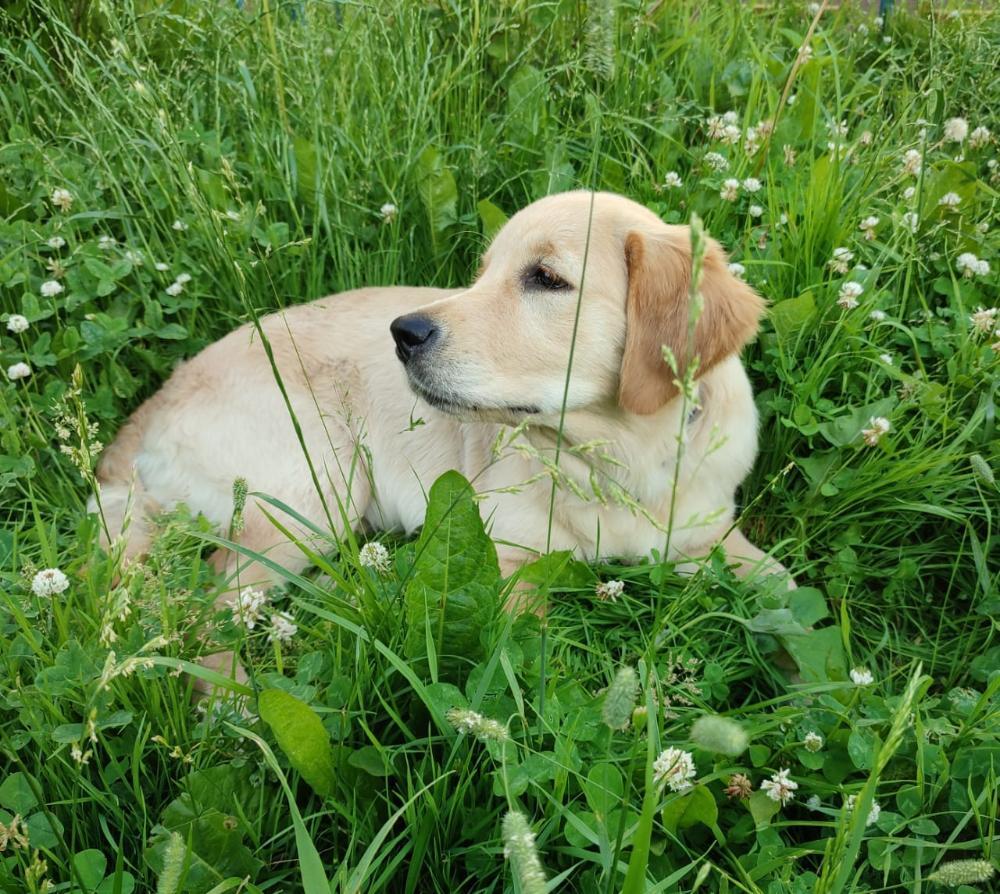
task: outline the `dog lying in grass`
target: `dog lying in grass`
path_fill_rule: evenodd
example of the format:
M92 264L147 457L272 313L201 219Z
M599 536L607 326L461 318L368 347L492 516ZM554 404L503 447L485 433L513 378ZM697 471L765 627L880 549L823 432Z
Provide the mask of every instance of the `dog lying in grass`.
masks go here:
M701 311L692 317L690 229L666 225L651 211L618 195L578 191L543 198L513 216L493 239L472 286L458 290L401 287L360 289L290 308L239 328L186 362L132 416L100 460L100 510L109 537L119 535L131 500L126 554L141 555L150 542L155 514L183 502L224 530L233 515L233 481L239 478L336 533L348 526L413 531L423 520L427 489L440 474L454 467L472 480L506 573L546 549L568 549L585 559L648 555L654 548L683 563L703 556L720 542L739 573L784 571L733 527L735 491L752 466L757 451L757 413L739 351L755 334L765 302L728 270L723 249L708 239L702 262ZM290 540L253 500L246 508L239 544L298 574L309 562L296 540L310 542L311 532L272 506L266 507L294 537ZM236 588L272 585L275 572L234 552L220 551L215 562Z

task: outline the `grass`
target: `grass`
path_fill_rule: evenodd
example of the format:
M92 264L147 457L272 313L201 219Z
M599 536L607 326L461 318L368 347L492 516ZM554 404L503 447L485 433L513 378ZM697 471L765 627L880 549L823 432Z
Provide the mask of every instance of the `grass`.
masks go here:
M0 330L0 366L29 363L31 376L0 383L0 824L18 834L0 839L0 891L527 892L548 890L764 892L931 891L982 875L997 853L1000 674L996 468L997 337L977 309L997 306L999 15L979 5L897 12L881 27L850 5L815 16L796 3L321 3L45 3L21 0L0 11L0 322L23 314L27 331ZM101 552L86 506L94 452L179 361L255 314L362 284L454 285L468 281L497 222L537 197L579 185L624 192L676 223L696 212L773 306L760 338L746 353L761 413L761 455L742 492L744 530L792 569L802 588L791 596L746 586L717 561L686 579L658 560L588 567L556 554L531 569L553 605L545 622L506 616L489 546L461 481L444 479L431 494L431 510L453 523L451 552L434 523L414 543L383 536L388 568L363 563L357 542L332 543L320 569L273 596L299 627L289 643L212 615L211 530L178 509L142 567ZM194 710L186 668L217 641L237 647L256 673L248 717L229 704ZM680 793L653 781L654 759L669 747L692 753L695 788ZM798 785L793 802L779 806L759 786L784 768ZM430 556L453 569L453 607L444 618ZM69 586L51 597L32 592L36 572L60 568ZM711 116L735 111L736 145L709 137ZM620 578L626 586L618 602L597 600L595 585ZM993 269L966 277L957 258L970 252ZM861 433L877 415L891 430L870 447ZM846 281L863 285L854 310L836 304ZM747 800L723 793L738 772L755 790ZM947 141L957 116L970 122L963 142ZM735 202L719 196L728 177L742 181ZM854 253L840 273L829 263L840 246ZM874 682L856 686L848 671L864 667ZM65 211L51 201L56 188L73 196ZM725 155L726 170L713 170L707 151ZM468 571L461 549L484 557ZM860 221L878 216L868 240Z

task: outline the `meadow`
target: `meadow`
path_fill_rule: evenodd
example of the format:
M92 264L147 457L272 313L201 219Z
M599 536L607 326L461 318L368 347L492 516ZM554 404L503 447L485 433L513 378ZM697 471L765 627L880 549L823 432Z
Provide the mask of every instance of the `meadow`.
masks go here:
M286 2L15 0L0 8L0 885L3 893L241 892L757 892L778 893L989 891L1000 856L1000 599L997 400L1000 392L1000 116L1000 13L992 3L901 8L883 21L856 5L613 0ZM178 507L143 563L123 564L120 545L101 550L98 520L85 512L100 448L182 359L259 314L363 284L463 285L501 222L537 197L579 186L623 192L676 224L697 215L771 306L761 334L745 353L761 416L761 454L741 493L741 527L796 575L797 591L738 580L718 555L684 578L659 556L592 567L555 552L523 572L548 598L545 619L504 613L507 591L472 498L453 474L435 484L420 537L332 538L308 575L289 577L255 619L212 608L220 582L206 559L240 524L220 533ZM252 683L210 703L191 699L199 655L233 647L252 671Z

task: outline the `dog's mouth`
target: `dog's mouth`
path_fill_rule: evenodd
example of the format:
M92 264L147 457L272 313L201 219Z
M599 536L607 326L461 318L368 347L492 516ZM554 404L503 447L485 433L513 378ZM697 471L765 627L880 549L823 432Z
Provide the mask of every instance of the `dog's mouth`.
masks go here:
M472 415L507 415L522 416L539 414L541 411L539 407L531 405L474 403L460 400L451 395L446 395L427 386L408 370L408 378L411 389L421 398L435 408L454 416L465 417Z

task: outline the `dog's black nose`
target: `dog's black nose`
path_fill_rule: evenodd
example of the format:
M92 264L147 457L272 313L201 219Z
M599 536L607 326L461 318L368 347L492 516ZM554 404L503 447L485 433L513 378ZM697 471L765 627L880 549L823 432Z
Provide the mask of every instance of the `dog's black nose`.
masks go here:
M390 330L396 344L396 354L404 364L416 354L429 348L437 339L439 330L432 320L425 316L418 314L411 314L395 318L390 325Z

